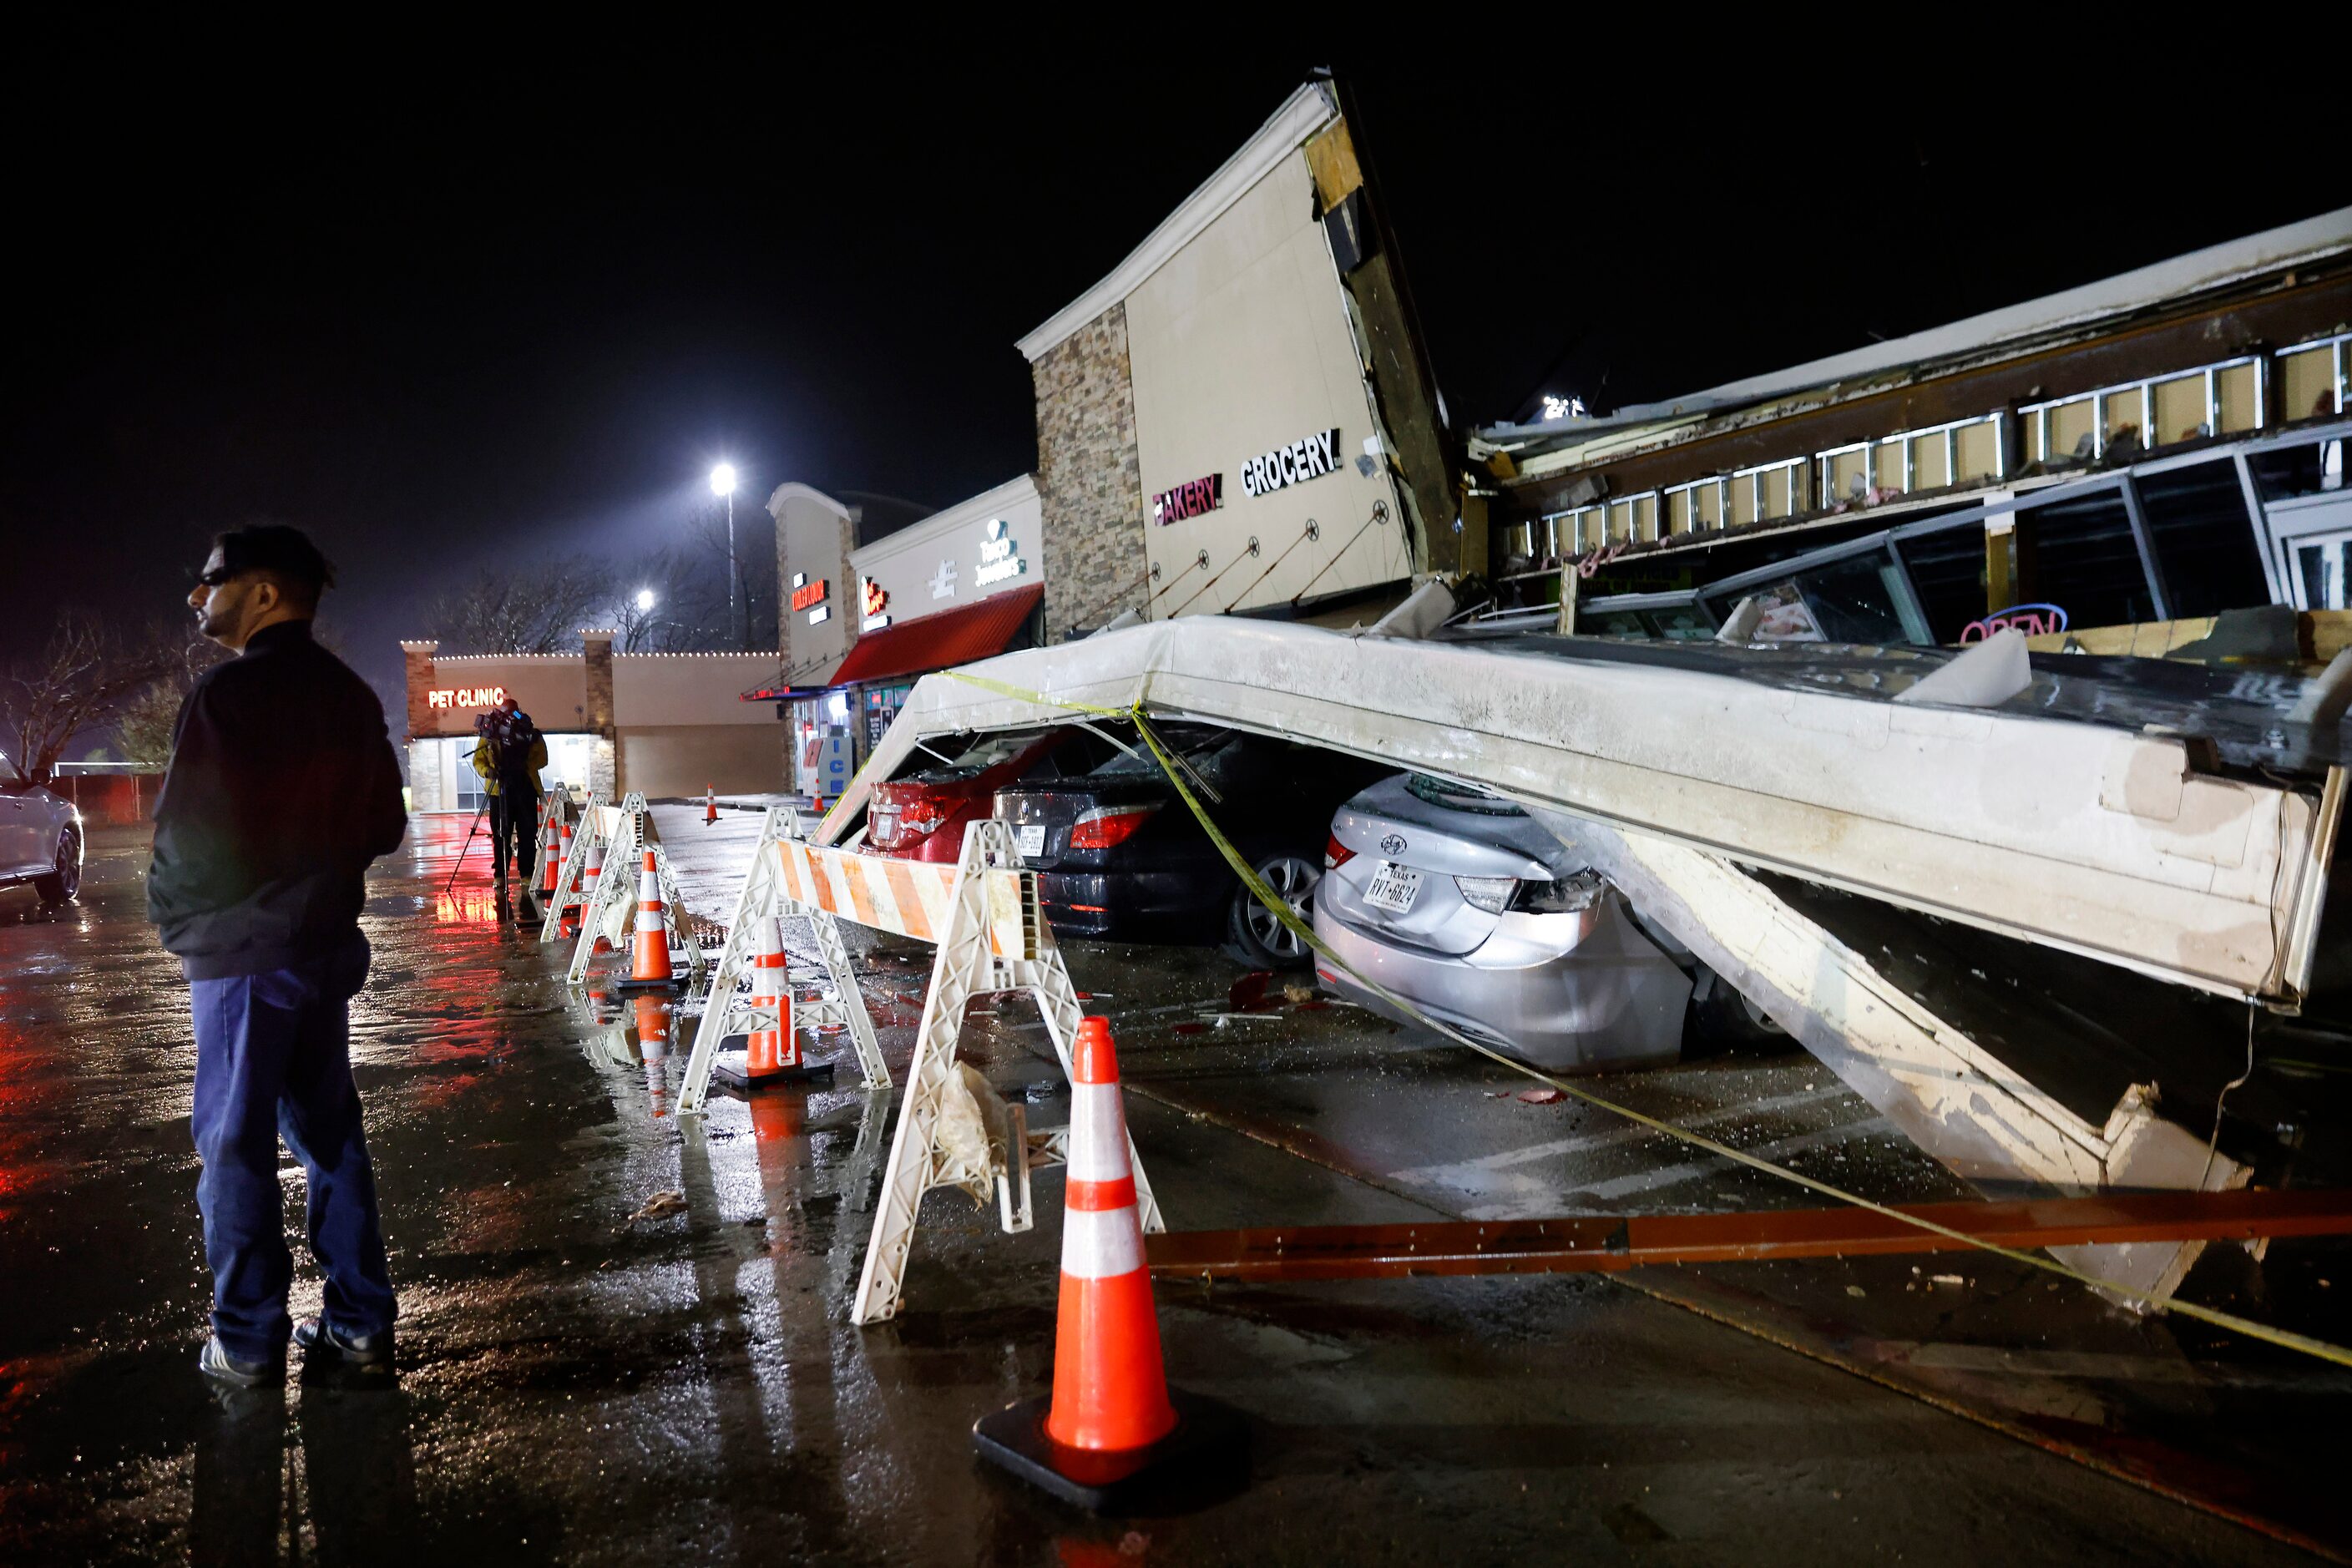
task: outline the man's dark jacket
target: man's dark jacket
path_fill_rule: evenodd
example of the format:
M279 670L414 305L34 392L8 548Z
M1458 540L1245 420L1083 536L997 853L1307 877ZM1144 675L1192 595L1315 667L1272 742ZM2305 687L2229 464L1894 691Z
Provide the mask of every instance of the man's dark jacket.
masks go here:
M241 655L201 677L183 707L174 731L173 760L158 804L148 895L150 917L191 980L255 973L304 963L331 952L355 931L368 863L397 847L406 827L399 772L378 698L348 667L313 640L308 621L289 621L257 631Z

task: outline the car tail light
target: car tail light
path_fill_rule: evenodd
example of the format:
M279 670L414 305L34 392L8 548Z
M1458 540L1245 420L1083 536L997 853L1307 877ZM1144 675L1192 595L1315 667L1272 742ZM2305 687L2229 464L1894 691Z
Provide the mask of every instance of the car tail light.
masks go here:
M885 847L898 847L919 841L940 827L951 815L959 803L958 797L927 792L919 794L897 793L897 798L878 803L887 810L894 808L897 814L895 826L889 837L892 842Z
M1508 906L1518 886L1518 879L1507 877L1457 877L1454 878L1464 900L1482 911L1500 914Z
M1147 805L1093 808L1079 816L1067 840L1071 850L1094 850L1112 848L1129 839L1160 806L1156 803Z
M1328 836L1324 855L1325 869L1329 870L1338 868L1353 858L1356 852L1345 847L1334 833Z
M1561 913L1583 911L1598 901L1606 885L1597 873L1587 869L1562 879L1530 879L1522 881L1509 906L1514 910L1534 913Z

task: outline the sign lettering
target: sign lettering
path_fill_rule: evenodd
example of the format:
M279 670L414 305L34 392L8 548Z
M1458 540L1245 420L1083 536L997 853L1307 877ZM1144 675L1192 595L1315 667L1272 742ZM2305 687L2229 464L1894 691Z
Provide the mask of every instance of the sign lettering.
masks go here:
M988 524L980 549L980 561L974 571L975 584L983 586L1025 573L1026 562L1016 555L1017 542L1009 536L1004 520L993 519Z
M1241 471L1245 491L1253 497L1265 495L1332 472L1338 468L1337 453L1339 431L1335 427L1251 458L1242 465Z
M508 691L501 686L429 689L427 693L428 709L440 710L486 710L496 706L505 700Z
M890 625L891 616L887 613L889 597L888 593L870 577L864 580L862 599L863 608L862 630L871 630Z
M1156 523L1165 525L1202 515L1222 506L1222 473L1210 475L1175 487L1153 496L1153 517Z
M804 610L824 602L826 597L828 583L824 578L811 582L803 581L793 590L791 600L791 607L795 612Z

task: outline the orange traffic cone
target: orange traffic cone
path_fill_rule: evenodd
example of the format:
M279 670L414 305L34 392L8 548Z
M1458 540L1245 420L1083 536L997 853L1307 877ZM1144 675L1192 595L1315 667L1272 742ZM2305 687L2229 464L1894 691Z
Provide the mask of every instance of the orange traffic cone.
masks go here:
M639 879L638 910L635 921L632 973L628 980L620 983L623 989L673 988L675 984L669 952L669 936L667 908L660 890L654 849L645 849Z
M833 1063L804 1064L797 1044L780 921L772 915L755 918L752 929L753 957L749 997L754 1006L773 1005L778 1013L777 1029L757 1029L722 1040L721 1051L730 1052L740 1045L744 1054L740 1068L723 1056L713 1064L714 1081L739 1093L784 1082L834 1075Z
M657 1119L667 1114L667 1063L671 1022L666 1002L650 995L638 997L635 1004L639 1054L646 1072L653 1116Z
M1233 1458L1240 1453L1238 1416L1222 1405L1168 1388L1148 1271L1112 1038L1104 1018L1083 1018L1074 1047L1059 1305L1052 1394L1006 1407L975 1424L974 1442L982 1455L1078 1506L1098 1510L1132 1498L1145 1485L1165 1479L1187 1458Z
M715 796L715 786L706 783L706 825L715 824L717 820L717 811Z
M541 893L551 898L559 891L562 868L563 819L551 809L541 836L545 847L542 860Z

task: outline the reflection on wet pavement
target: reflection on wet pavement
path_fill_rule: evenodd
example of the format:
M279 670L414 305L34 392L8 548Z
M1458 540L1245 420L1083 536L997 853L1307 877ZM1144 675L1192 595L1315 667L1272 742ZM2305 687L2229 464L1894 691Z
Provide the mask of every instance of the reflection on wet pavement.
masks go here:
M1041 1176L1036 1230L1011 1237L958 1193L929 1199L899 1319L864 1331L845 1321L892 1127L893 1097L839 1085L717 1101L700 1120L668 1115L691 1016L660 999L566 992L560 949L499 922L476 861L442 894L465 820L429 819L373 879L366 923L377 965L353 1012L353 1045L402 1306L397 1385L372 1390L302 1382L237 1402L214 1398L193 1373L207 1296L194 1200L185 990L142 919L143 847L125 829L99 833L82 904L38 920L0 897L0 1561L1252 1563L1550 1561L1583 1554L1769 1561L1883 1552L1916 1562L2286 1559L2273 1543L1602 1279L1485 1279L1163 1291L1161 1318L1171 1373L1254 1415L1255 1484L1208 1511L1136 1521L1084 1521L974 1466L971 1421L1048 1381L1059 1235L1055 1176ZM1520 1103L1507 1075L1348 1009L1236 996L1240 969L1199 951L1075 949L1072 968L1118 1028L1134 1133L1173 1224L1381 1222L1584 1194L1579 1207L1650 1202L1672 1160L1573 1107ZM1793 1158L1901 1195L1941 1175L1888 1141L1849 1137L1861 1105L1801 1058L1697 1064L1624 1083L1627 1099L1758 1142L1820 1137ZM1032 1007L976 1007L961 1054L1051 1126L1066 1099ZM903 1072L929 966L924 951L866 941L857 954L893 1072ZM1664 1195L1689 1207L1761 1202L1750 1172L1681 1171ZM1955 1338L1927 1315L1901 1336L1914 1359ZM293 1206L299 1317L319 1301ZM805 931L786 927L793 971L815 969Z

